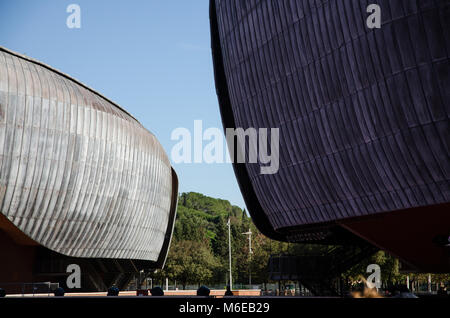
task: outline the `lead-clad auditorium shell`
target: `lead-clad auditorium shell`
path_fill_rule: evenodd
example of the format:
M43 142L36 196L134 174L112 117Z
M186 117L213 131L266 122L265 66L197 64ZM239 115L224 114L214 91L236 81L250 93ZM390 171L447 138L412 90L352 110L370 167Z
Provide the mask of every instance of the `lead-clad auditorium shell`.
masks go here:
M41 63L0 47L0 213L10 222L28 237L44 247L67 256L83 258L146 260L163 264L168 250L176 211L177 189L177 179L166 154L157 139L127 112L101 95L73 79Z
M289 0L276 1L260 0L211 0L210 5L212 48L217 91L224 128L279 128L280 140L279 171L274 174L260 174L260 163L233 164L249 213L262 232L274 238L291 241L327 241L335 244L343 228L420 265L428 263L436 267L450 269L449 254L442 250L434 250L433 240L450 236L450 162L449 157L450 55L450 2L445 0L429 1L389 0ZM365 22L374 9L366 10L370 3L380 7L381 28L369 28Z

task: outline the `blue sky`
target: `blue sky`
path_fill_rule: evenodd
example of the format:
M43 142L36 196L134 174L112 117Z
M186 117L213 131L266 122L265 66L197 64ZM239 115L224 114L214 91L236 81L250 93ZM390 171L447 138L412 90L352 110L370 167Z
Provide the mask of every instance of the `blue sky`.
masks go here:
M155 134L169 155L176 142L170 139L171 131L178 127L185 127L193 131L194 120L199 119L203 120L203 129L210 127L222 127L214 83L210 43L208 0L202 0L136 0L132 1L90 0L38 0L34 1L18 0L10 1L0 0L0 45L39 60L79 80L119 104L139 120L144 126ZM180 192L195 191L211 196L225 199L243 208L245 205L230 164L203 164L174 164L180 180ZM81 29L69 29L66 25L66 20L69 15L66 11L67 6L74 3L81 7Z

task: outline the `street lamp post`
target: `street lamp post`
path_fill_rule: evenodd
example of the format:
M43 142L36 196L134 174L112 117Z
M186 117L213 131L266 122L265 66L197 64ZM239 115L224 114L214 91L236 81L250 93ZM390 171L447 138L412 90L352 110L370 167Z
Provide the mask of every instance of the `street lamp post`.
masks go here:
M230 218L228 218L228 223L227 221L228 229L229 247L229 280L230 290L232 290L232 270L231 253L231 237Z
M252 233L250 228L248 232L241 233L248 236L249 244L249 277L249 284L251 287L251 262L252 258L251 256L253 253L251 243L251 237Z

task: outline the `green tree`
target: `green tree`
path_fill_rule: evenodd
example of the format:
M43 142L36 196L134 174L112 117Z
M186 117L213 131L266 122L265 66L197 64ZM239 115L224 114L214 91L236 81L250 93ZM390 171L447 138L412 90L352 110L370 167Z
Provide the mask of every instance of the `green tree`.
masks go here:
M169 255L167 263L163 273L167 277L178 281L183 285L183 289L188 283L194 283L198 284L205 283L211 283L215 269L219 265L213 255L209 246L208 246L202 242L182 240L173 242Z

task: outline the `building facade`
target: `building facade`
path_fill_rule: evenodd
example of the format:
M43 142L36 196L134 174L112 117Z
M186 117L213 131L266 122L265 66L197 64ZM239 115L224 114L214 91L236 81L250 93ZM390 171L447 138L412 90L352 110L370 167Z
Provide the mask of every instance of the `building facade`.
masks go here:
M449 122L450 88L449 37L450 5L448 1L274 1L230 1L212 0L210 7L212 48L216 85L224 128L279 128L279 171L274 174L260 175L260 163L234 164L234 169L251 216L261 231L274 239L297 242L346 243L355 235L399 257L415 271L449 271L450 198ZM368 28L367 19L371 16L368 4L377 4L380 10L380 28Z
M0 269L0 283L9 280L19 282L30 280L39 281L47 274L65 273L65 266L71 262L83 262L99 275L91 275L92 279L105 273L110 273L110 281L97 281L90 289L103 289L121 274L138 272L142 270L161 268L164 264L171 238L176 211L178 180L169 160L158 140L125 110L98 93L72 78L44 64L0 47L0 229L3 235L2 266L9 268ZM52 266L59 269L52 273ZM27 252L18 253L22 248Z

